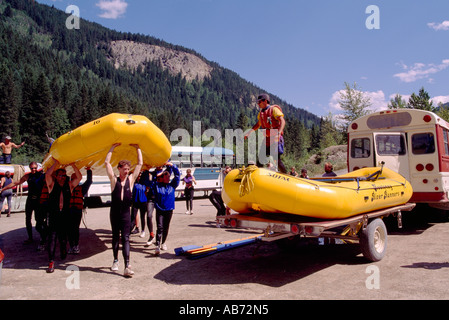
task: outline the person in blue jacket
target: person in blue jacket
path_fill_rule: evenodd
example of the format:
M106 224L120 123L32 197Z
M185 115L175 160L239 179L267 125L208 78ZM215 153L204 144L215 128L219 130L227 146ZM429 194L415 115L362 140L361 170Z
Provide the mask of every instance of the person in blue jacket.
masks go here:
M169 227L175 205L175 191L180 182L180 173L178 168L170 162L165 163L166 169L158 174L156 181L152 183L152 190L155 197L156 219L157 226L156 237L156 249L155 254L159 255L161 250L167 250L167 247L165 243L168 235ZM174 177L170 182L170 178L173 172Z

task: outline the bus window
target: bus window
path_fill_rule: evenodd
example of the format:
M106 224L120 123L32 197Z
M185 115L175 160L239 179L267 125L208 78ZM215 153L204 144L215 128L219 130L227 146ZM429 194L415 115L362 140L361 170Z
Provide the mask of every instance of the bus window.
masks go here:
M191 155L192 161L192 166L195 167L201 167L203 166L202 159L202 158L201 154L193 154Z
M376 135L376 143L377 153L380 155L406 155L405 142L403 136L399 135L390 135L386 134L384 135Z
M431 133L421 133L417 134L414 134L411 139L412 143L412 152L417 155L420 154L430 154L435 152L435 148L434 135Z
M408 126L412 121L412 117L407 111L402 113L397 113L389 114L391 113L385 114L375 115L368 118L367 123L368 128L373 129L400 127Z
M449 155L449 140L448 135L449 137L449 131L447 129L443 128L443 135L444 139L445 153L447 155Z
M370 157L370 139L368 138L356 138L358 139L353 139L351 142L351 157L354 158L366 158Z

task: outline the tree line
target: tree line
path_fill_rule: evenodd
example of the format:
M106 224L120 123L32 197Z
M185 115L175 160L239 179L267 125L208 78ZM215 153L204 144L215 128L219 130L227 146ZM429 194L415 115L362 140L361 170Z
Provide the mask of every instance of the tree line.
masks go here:
M174 129L184 128L190 131L194 121L201 121L203 130L213 128L221 130L238 128L246 123L252 125L256 120L258 108L255 99L262 89L243 79L236 73L209 61L214 70L203 80L188 81L180 75L173 76L157 62L148 61L136 70L122 68L116 69L110 60L111 54L109 43L115 40L127 40L158 45L199 55L192 50L169 44L153 37L110 30L98 24L82 20L82 27L78 30L70 30L65 27L67 16L63 11L28 0L5 0L0 3L0 131L1 139L10 134L14 141L26 141L26 147L17 150L15 160L23 162L42 159L50 146L45 136L57 137L83 124L113 112L145 115L155 123L168 137ZM286 144L293 154L303 156L312 146L320 129L322 119L304 110L290 105L275 95L271 95L275 103L282 105L288 124L286 131Z

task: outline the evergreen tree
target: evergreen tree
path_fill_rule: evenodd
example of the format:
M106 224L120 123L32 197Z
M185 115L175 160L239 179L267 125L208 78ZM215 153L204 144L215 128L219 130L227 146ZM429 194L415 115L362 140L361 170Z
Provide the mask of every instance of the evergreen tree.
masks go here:
M0 67L0 135L1 139L7 135L11 135L14 139L19 138L18 117L18 101L19 99L17 93L16 85L13 78L13 75L9 68L3 63Z
M48 142L46 139L46 133L50 131L51 113L49 115L48 109L52 104L52 97L49 84L45 74L41 73L35 81L31 78L28 83L29 89L32 91L27 94L27 104L23 106L21 116L21 124L23 135L23 139L26 140L28 152L36 155L43 154L48 148Z
M24 138L28 148L20 148L33 160L41 160L48 148L48 143L45 138L47 131L53 137L112 112L140 114L146 115L168 135L172 129L184 128L190 131L193 121L202 121L203 129L214 128L223 131L229 128L244 127L256 121L255 103L257 95L263 90L239 77L235 72L221 67L213 62L207 62L213 68L209 77L188 81L181 75L173 75L158 62L148 61L135 71L121 67L116 69L112 63L113 53L110 44L113 40L131 40L198 55L194 51L147 36L117 32L88 21L82 21L83 28L75 31L65 28L66 12L28 0L3 0L2 7L12 9L8 15L3 14L0 23L0 105L2 109L2 124L0 130L3 135L7 131L17 139ZM302 148L310 143L298 141L303 138L311 140L302 131L319 124L319 117L288 104L272 94L271 97L282 106L285 117L292 120L287 143L292 154L303 154ZM70 128L66 128L68 118Z
M444 104L440 102L437 109L436 114L445 120L449 122L449 103Z
M67 113L65 109L59 107L52 109L52 121L51 136L54 137L58 137L70 131L70 127L71 129L69 118Z
M396 94L394 98L391 99L387 107L389 108L387 109L400 109L407 108L408 106L406 101L401 98L403 97L399 94Z
M236 123L236 127L241 129L244 131L248 129L249 125L249 120L245 112L241 109Z
M433 105L433 103L429 95L426 90L422 87L419 91L419 94L417 95L413 92L409 100L409 107L413 109L417 109L435 112L437 110L436 109Z
M330 112L327 117L323 118L320 124L320 128L319 137L320 144L319 149L324 149L330 146L337 145L341 143L341 135L337 130L334 123L333 118L333 116Z

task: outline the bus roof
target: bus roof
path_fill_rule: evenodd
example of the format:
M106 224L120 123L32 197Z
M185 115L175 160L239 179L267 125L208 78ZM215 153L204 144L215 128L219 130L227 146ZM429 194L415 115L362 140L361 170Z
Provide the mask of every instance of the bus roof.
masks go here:
M438 124L443 126L449 129L449 123L434 113L429 111L414 109L393 109L372 113L354 120L348 127L348 132L353 132L367 130L386 129L419 125Z

